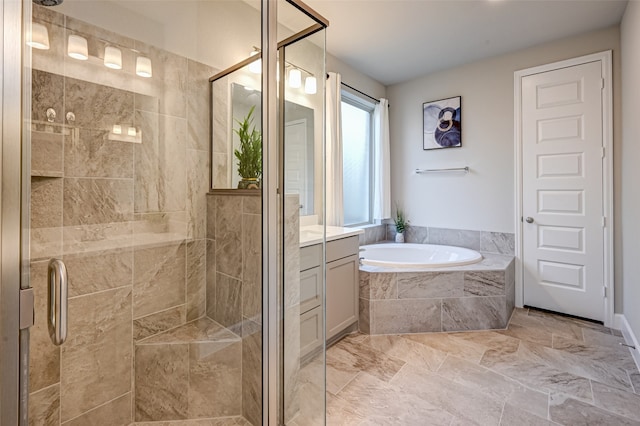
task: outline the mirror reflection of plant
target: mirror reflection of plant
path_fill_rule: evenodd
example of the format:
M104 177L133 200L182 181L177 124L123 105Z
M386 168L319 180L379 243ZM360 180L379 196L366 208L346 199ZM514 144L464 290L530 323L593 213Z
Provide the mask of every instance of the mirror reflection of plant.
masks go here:
M262 173L262 136L260 131L256 130L253 120L253 114L256 106L252 106L246 117L242 120L235 119L239 126L234 131L238 136L240 140L240 149L234 150L234 154L238 161L238 174L244 179L255 179L260 180Z
M409 222L406 218L404 211L399 207L397 203L396 204L396 214L394 218L393 218L397 233L404 233Z

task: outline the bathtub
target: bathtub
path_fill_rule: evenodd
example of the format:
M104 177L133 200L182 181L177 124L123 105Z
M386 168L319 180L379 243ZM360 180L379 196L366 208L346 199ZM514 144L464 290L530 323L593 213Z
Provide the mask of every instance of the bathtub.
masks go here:
M474 250L458 247L442 245L402 243L386 243L361 246L360 257L363 265L391 268L416 269L441 267L460 266L473 264L482 261L482 255Z

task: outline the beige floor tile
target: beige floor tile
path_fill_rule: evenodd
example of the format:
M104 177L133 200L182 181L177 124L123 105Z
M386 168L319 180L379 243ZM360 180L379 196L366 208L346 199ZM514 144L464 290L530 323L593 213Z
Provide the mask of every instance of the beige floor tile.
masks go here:
M401 336L406 338L432 348L458 357L472 362L479 363L487 347L473 342L454 338L455 333L434 333L432 334L407 334Z
M498 424L502 412L503 402L492 398L472 388L452 381L437 374L427 372L407 364L390 383L408 394L412 394L449 413L458 418L465 419L481 424Z
M360 413L366 413L366 420L361 424L366 425L396 425L400 426L415 425L449 425L452 418L451 414L422 397L412 390L406 390L400 387L385 382L367 373L361 373L341 391L338 396L350 404Z
M550 426L554 424L546 419L546 412L544 418L532 414L524 410L517 408L510 404L505 404L505 405L500 422L500 426Z
M592 387L595 405L599 407L623 416L640 422L640 396L627 391L620 390L597 382L592 382Z
M434 371L438 369L447 356L447 353L421 344L407 338L395 335L380 335L378 336L368 336L364 339L360 339L360 342L373 348L390 356L411 364L422 367L430 371Z
M576 400L565 395L557 394L551 395L550 402L549 416L552 421L564 425L576 426L583 425L614 425L618 426L635 425L640 425L640 422L634 421L586 403Z

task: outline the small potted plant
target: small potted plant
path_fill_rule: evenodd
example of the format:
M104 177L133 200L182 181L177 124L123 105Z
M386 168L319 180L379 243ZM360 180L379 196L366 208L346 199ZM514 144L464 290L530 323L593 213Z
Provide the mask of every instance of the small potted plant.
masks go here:
M262 137L261 132L257 131L253 122L253 115L255 106L252 106L247 115L242 121L235 119L239 126L234 131L238 136L240 140L240 149L234 150L234 154L238 162L238 173L242 179L238 184L238 189L257 189L261 187L262 164Z
M403 210L396 205L396 213L394 218L393 218L396 230L395 242L400 243L404 243L405 241L404 233L409 222L406 218Z

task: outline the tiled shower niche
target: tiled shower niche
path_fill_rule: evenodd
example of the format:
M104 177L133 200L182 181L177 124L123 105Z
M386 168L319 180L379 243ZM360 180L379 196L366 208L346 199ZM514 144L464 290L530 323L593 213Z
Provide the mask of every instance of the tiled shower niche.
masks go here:
M51 49L33 51L31 144L30 279L36 295L36 323L31 332L30 425L124 425L184 419L218 419L216 424L260 424L260 324L252 321L261 313L251 311L251 320L243 322L243 311L230 311L241 290L231 274L217 277L217 260L226 237L207 226L207 194L209 190L209 77L217 71L209 66L65 16L50 9L34 6L34 20L48 27ZM58 348L49 341L46 319L47 262L52 257L63 258L69 270L69 339ZM90 60L79 62L65 55L67 34L78 34L88 40ZM131 70L133 48L152 59L153 78L138 78ZM99 59L106 44L119 46L123 53L123 70L109 70ZM135 128L139 141L114 138L113 125ZM54 120L46 115L49 107L57 112ZM259 214L246 219L260 224ZM251 239L259 245L260 234Z

